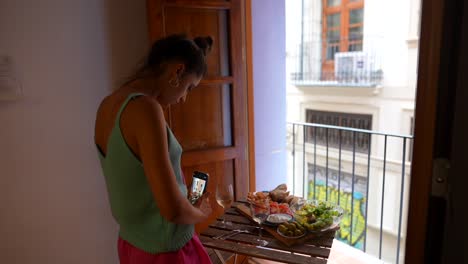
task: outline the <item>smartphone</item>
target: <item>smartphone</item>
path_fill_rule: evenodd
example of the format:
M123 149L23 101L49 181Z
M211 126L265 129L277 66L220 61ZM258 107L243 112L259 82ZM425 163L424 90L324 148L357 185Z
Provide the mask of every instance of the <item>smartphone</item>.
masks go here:
M206 173L198 171L196 171L193 173L191 189L192 195L191 200L192 204L196 203L197 200L206 192L209 175Z

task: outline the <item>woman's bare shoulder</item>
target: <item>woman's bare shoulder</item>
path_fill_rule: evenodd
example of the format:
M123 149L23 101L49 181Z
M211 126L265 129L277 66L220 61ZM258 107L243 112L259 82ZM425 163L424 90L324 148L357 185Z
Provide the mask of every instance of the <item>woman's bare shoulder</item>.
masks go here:
M141 122L156 121L164 121L164 112L160 104L154 99L148 96L140 96L135 98L128 103L125 115L132 116L132 120Z
M166 137L167 139L164 114L161 105L155 100L146 96L140 96L130 101L121 116L120 125L121 130L127 143L142 161L145 160L145 157L151 156L150 161L155 159L153 151L157 150L159 154L167 151L162 146L167 146Z
M131 100L128 103L120 118L120 126L121 130L128 140L136 145L137 140L147 140L148 138L163 137L166 132L165 129L166 124L163 110L160 104L154 99L148 96L138 96Z
M165 121L163 109L157 101L147 96L139 96L130 100L120 116L120 128L125 139L132 149L132 150L136 150L136 139L138 135L147 134L151 135L163 133L159 131L164 128ZM103 99L100 104L96 115L95 134L95 142L104 150L107 148L106 143L115 124L119 110L122 106L129 94L120 94L112 94Z

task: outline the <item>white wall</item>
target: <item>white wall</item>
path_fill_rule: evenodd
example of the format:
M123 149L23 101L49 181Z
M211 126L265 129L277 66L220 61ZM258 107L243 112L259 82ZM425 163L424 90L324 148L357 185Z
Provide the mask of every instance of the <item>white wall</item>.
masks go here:
M0 231L0 254L2 263L77 263L117 263L116 241L117 237L117 227L111 216L104 183L93 143L93 132L95 113L99 102L112 88L115 83L128 72L143 55L147 47L147 36L144 0L135 1L113 0L52 1L2 0L0 6L0 55L9 55L14 61L24 92L24 97L16 101L0 101L0 198L1 204Z
M379 28L374 31L380 40L381 45L379 50L382 60L382 64L384 75L384 82L383 86L391 90L391 94L414 99L414 94L408 95L407 91L408 77L408 67L407 63L408 53L408 47L406 41L408 39L410 19L410 9L412 1L404 0L383 1L375 0L371 0L365 2L365 14L364 27L372 26ZM372 15L372 19L366 19L368 14Z
M285 49L285 0L252 0L253 67L254 81L254 106L255 140L256 190L269 190L286 181L286 135L285 131L286 121L286 108Z

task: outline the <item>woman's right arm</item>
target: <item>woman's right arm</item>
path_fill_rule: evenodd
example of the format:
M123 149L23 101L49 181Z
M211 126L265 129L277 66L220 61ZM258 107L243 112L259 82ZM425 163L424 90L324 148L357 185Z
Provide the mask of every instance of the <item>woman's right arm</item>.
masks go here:
M124 133L127 132L134 139L130 142L136 142L136 151L140 158L143 164L145 174L147 178L155 200L162 216L169 221L178 224L193 224L198 223L206 219L211 212L210 208L202 207L198 208L194 207L184 195L180 191L170 162L165 119L162 108L157 102L145 96L141 96L130 102L125 110L122 114L121 125Z

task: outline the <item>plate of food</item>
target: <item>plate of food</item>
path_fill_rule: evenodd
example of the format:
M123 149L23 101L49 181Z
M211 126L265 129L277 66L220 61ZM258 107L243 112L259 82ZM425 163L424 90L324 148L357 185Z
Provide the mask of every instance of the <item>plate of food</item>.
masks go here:
M297 239L302 237L306 235L307 231L306 228L296 221L292 221L280 224L277 228L277 233L283 237L289 239Z
M265 222L266 224L273 225L278 225L289 221L293 219L292 215L288 214L281 213L278 213L274 214L270 214L267 218Z
M293 212L291 209L292 207L300 205L305 201L303 198L292 195L290 195L290 191L287 190L287 184L280 184L274 189L270 191L265 191L249 192L246 200L250 203L261 203L265 200L269 201L270 214L288 214L293 216Z
M294 218L296 221L310 232L323 232L334 228L338 226L340 222L343 215L343 210L341 207L330 202L313 200L314 201L308 201L299 207L294 210Z

